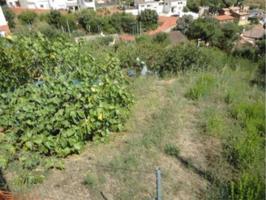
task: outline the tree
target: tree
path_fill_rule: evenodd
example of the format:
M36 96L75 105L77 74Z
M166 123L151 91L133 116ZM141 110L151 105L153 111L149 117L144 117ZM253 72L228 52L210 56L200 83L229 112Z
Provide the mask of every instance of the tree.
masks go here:
M115 28L117 32L120 32L133 33L134 29L134 27L136 27L137 22L134 16L129 14L123 13L114 13L110 18L110 24Z
M47 22L52 25L59 29L60 27L61 29L61 20L62 16L60 12L56 10L52 10L47 16Z
M18 17L19 20L24 24L32 25L35 20L36 20L37 16L37 14L35 12L31 11L25 11L21 13Z
M204 5L209 7L209 11L212 13L216 13L217 12L221 9L225 7L225 5L223 1L224 0L203 0L202 3L202 5Z
M147 9L143 11L138 16L137 18L139 22L141 22L145 29L146 30L153 29L157 27L158 23L158 15L156 11L148 9Z
M190 15L185 15L181 18L177 19L177 25L176 29L180 31L186 35L188 32L189 28L193 21L193 17Z
M189 38L194 39L200 39L206 42L209 42L214 45L217 45L218 41L222 35L223 34L218 21L212 18L200 18L192 22L191 26L189 27L188 32L187 34Z
M196 44L192 43L187 43L181 45L175 46L166 50L164 54L162 62L160 66L160 73L163 74L167 72L169 72L175 74L179 73L179 72L188 70L193 69L197 70L199 69L203 69L208 67L210 61L206 54L199 48L196 47Z
M194 12L198 12L199 10L200 5L201 7L201 1L199 0L188 0L187 3L187 8L192 11Z
M220 37L218 46L222 49L226 50L227 51L231 51L235 44L235 42L239 37L239 33L241 32L241 28L235 23L227 23L223 25L222 25L221 29L223 33L224 34Z

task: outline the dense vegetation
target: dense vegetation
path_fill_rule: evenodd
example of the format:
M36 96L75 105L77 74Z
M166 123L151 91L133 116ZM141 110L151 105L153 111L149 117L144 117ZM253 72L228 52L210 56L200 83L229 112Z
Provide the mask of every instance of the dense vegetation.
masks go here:
M64 157L70 154L79 152L88 139L105 140L111 131L117 131L121 130L129 110L132 99L131 95L127 92L127 83L120 69L118 59L106 56L100 60L96 60L85 52L80 51L82 44L76 44L61 37L51 40L40 34L34 37L20 36L10 40L1 38L1 57L0 62L1 70L0 121L1 132L0 139L0 167L7 167L9 162L18 162L24 168L34 170L47 158L54 157ZM30 160L28 156L33 156Z
M218 47L226 51L232 51L235 44L239 37L241 30L241 28L235 23L231 23L221 24L216 20L212 18L200 18L196 20L192 21L192 18L188 16L184 16L184 17L177 21L177 29L181 31L191 39L197 39L206 43L209 45Z
M37 14L31 11L25 11L18 15L16 15L8 8L4 6L4 12L6 16L8 22L13 31L20 34L25 33L40 32L50 37L58 35L60 33L68 33L69 35L78 36L103 32L107 34L122 33L138 34L143 31L156 28L158 24L158 16L156 12L148 10L144 12L139 16L136 17L130 14L124 13L117 13L111 14L107 12L99 10L95 11L86 9L73 13L68 13L55 10L51 10L50 12L42 14Z
M124 74L126 70L134 70L138 75L144 62L152 74L156 74L162 78L169 76L181 77L182 90L186 90L181 96L197 105L200 110L200 124L199 133L220 139L222 146L222 159L227 165L217 165L210 169L206 176L211 174L214 178L209 191L212 199L263 199L265 186L264 165L263 161L264 155L265 120L264 105L265 69L265 40L259 41L254 48L244 48L234 49L241 30L235 23L220 25L217 21L208 18L192 21L191 17L185 17L178 21L177 28L187 35L192 41L175 45L170 44L167 34L159 34L154 37L144 36L137 37L134 43L121 42L111 45L112 37L106 37L90 42L75 43L69 35L79 30L89 33L98 33L102 31L109 33L139 33L140 25L147 30L156 27L158 16L152 11L143 12L137 19L127 14L99 15L93 11L84 10L77 14L54 11L37 17L31 13L22 13L18 18L24 28L30 26L31 36L15 36L11 39L0 39L0 168L9 168L14 165L23 170L19 177L22 184L40 182L41 176L35 176L40 168L63 167L56 163L58 158L80 152L87 140L106 141L110 132L122 130L129 113L132 97L128 89L128 81ZM172 126L176 129L178 123L172 123L168 119L178 117L177 105L180 97L175 96L176 88L169 92L171 98L176 98L160 114L151 132L138 141L146 158L149 147L163 149L163 153L177 158L182 149L171 143L164 144L163 136L171 137L172 130L166 129ZM114 161L123 167L130 160L131 168L137 167L135 147L128 149L129 153ZM233 176L221 176L223 169L234 172ZM14 15L9 12L8 19L10 24L14 23ZM86 178L87 185L91 185L91 179ZM62 35L61 31L71 33L67 36ZM46 35L33 33L40 31Z

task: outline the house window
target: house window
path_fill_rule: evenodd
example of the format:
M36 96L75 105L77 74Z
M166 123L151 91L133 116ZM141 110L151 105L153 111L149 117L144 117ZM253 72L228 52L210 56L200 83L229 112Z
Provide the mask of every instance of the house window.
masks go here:
M44 8L44 5L41 4L40 7L43 8Z
M20 7L20 2L16 1L15 3L17 7Z

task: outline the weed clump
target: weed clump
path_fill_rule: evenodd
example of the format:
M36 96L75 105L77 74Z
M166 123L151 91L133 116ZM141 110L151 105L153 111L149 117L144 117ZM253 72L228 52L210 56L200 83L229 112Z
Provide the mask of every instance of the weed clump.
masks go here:
M196 81L196 82L189 90L186 94L185 96L193 100L197 100L201 97L203 97L208 96L215 85L215 79L212 75L206 74L202 76Z
M175 145L173 144L166 144L164 148L164 151L167 155L175 157L178 157L180 153L180 149Z

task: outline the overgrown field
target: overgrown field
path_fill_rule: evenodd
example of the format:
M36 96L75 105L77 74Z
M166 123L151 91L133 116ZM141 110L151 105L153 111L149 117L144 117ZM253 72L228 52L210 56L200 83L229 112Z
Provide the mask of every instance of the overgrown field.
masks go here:
M193 41L174 46L165 38L140 36L134 43L118 43L112 46L108 37L96 41L76 43L65 37L57 37L50 39L38 34L33 37L19 36L9 39L0 39L0 165L12 189L16 191L26 188L44 198L65 199L108 199L151 199L155 197L155 180L154 171L157 166L162 169L163 193L164 199L242 199L257 200L265 198L264 152L265 144L265 114L264 110L265 98L265 62L262 49L258 48L253 51L257 53L256 59L250 60L228 54L214 47L198 47ZM143 77L138 76L144 62L147 65L151 75ZM128 70L136 72L131 78L126 76Z

